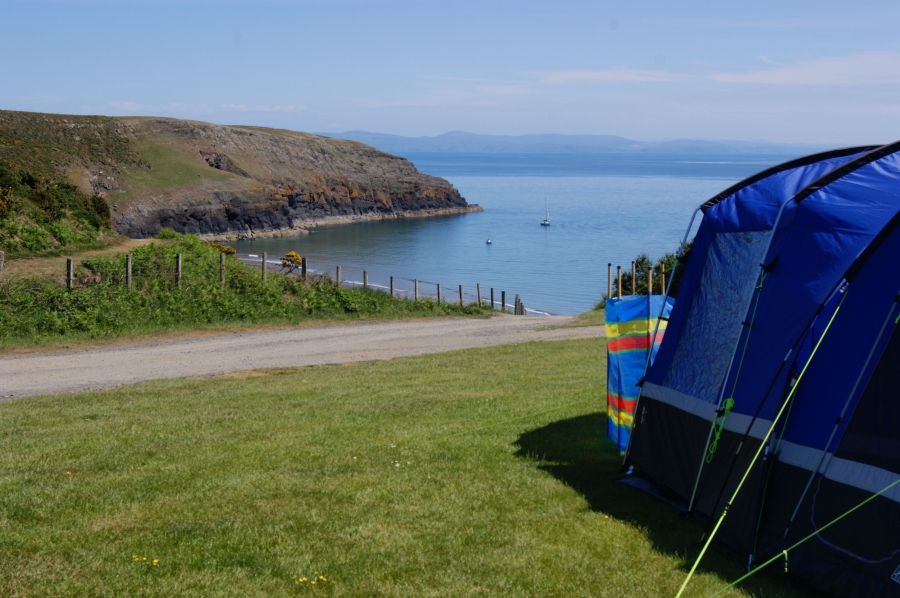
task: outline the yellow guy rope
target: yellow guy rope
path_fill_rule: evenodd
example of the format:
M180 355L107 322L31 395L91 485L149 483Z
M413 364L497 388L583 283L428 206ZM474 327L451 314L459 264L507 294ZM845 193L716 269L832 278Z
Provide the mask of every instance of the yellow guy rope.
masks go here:
M697 568L701 560L726 516L731 505L748 477L751 470L767 444L770 437L774 430L777 423L787 407L791 402L792 397L820 345L827 334L847 295L845 290L843 297L830 318L827 325L800 373L788 396L780 408L754 456L724 509L715 526L675 597L680 598Z

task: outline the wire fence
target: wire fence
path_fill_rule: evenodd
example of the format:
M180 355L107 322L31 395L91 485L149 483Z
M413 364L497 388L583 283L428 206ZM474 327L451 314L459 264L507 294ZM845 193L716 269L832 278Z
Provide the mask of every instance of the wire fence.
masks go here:
M310 269L308 272L326 276L345 287L362 287L385 292L410 300L428 299L444 303L469 305L478 303L495 309L508 311L518 315L550 315L545 312L525 308L522 302L517 295L477 283L469 285L451 285L429 280L392 276L376 281L371 278L367 269L354 266L335 266L334 270L326 272ZM261 257L257 255L248 255L247 260L255 264L261 264Z
M336 267L333 273L307 268L306 259L302 258L302 265L286 262L284 258L270 258L265 254L246 254L230 256L223 253L216 255L205 253L179 253L143 255L121 254L85 259L77 266L72 258L66 259L65 284L69 289L100 284L124 285L130 288L153 285L166 287L207 284L216 279L222 287L232 286L235 281L246 282L254 269L258 269L259 281L265 282L268 275L279 274L332 283L344 287L363 287L413 301L428 299L444 304L479 305L523 315L548 315L543 312L526 309L518 296L492 287L453 285L444 285L435 281L391 276L388 281L369 281L368 270L356 267Z

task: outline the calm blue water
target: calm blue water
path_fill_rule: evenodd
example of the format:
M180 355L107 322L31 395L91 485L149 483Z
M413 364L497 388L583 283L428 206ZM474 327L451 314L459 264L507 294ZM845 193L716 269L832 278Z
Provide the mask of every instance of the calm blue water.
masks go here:
M694 209L710 197L747 176L791 157L762 155L722 156L569 154L407 154L421 171L447 178L469 202L481 205L485 212L444 217L375 222L322 228L305 237L234 242L238 253L281 255L292 250L307 258L311 269L334 274L334 265L342 265L342 280L362 283L362 269L369 269L370 284L386 285L393 274L398 291L412 291L412 278L420 279L420 293L434 296L436 283L441 283L443 296L458 301L458 285L463 284L467 301L474 300L475 284L480 282L485 298L493 286L498 302L501 289L506 291L509 305L517 292L530 313L575 314L591 309L607 288L607 262L629 268L631 260L644 251L654 258L677 248ZM545 200L550 212L551 227L539 226L545 214ZM484 244L489 236L494 244Z

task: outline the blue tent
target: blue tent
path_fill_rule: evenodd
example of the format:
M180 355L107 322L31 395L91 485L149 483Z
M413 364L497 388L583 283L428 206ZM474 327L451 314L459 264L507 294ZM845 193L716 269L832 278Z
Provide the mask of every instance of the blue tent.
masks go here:
M642 387L628 462L646 476L682 496L695 514L717 520L730 504L717 539L752 562L785 549L793 538L812 533L861 494L879 492L878 484L900 478L900 440L879 440L868 450L894 469L837 457L834 447L845 446L859 397L889 353L888 319L900 286L900 266L894 262L900 195L900 143L879 147L855 148L811 156L775 167L728 189L702 206L703 219L693 245L664 341ZM857 520L871 522L880 504L887 521L861 535L859 528L850 540L836 533L826 541L821 533L798 549L790 571L838 594L895 595L900 588L891 578L900 565L900 551L886 550L894 537L900 537L900 485L853 513ZM882 384L874 412L899 415L899 387ZM882 543L871 544L868 533L884 532ZM823 489L832 489L835 498L823 499ZM863 551L858 543L869 541L872 551Z

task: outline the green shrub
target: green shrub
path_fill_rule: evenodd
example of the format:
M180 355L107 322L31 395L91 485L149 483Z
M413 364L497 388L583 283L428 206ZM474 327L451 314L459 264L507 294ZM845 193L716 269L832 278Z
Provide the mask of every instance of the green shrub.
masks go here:
M81 246L86 247L99 245L98 236L100 231L111 227L109 207L103 198L84 194L71 184L38 177L28 171L16 170L0 160L0 249L12 252L39 254L65 247Z
M69 338L94 338L234 324L295 323L313 318L393 317L411 315L482 314L478 306L440 305L429 299L414 302L369 289L337 287L327 276L311 276L306 280L273 274L263 283L257 269L246 266L234 256L226 255L226 286L222 288L219 278L220 250L191 235L172 234L169 243L140 246L132 250L132 291L125 286L125 256L120 254L86 259L76 269L76 288L68 290L56 282L27 280L8 281L0 295L0 344L42 343ZM182 281L178 284L175 274L176 256L183 254Z
M669 297L676 297L679 289L685 265L692 246L692 240L685 245L683 255L676 259L676 253L667 253L653 262L646 253L639 254L634 261L636 274L636 278L634 287L636 295L646 295L648 291L649 278L648 273L652 267L653 273L653 294L665 294L666 290L662 285L663 272L666 277L666 285L669 289ZM622 295L632 295L632 277L630 267L625 267L622 272ZM614 272L614 277L611 285L613 298L618 295L618 282ZM607 297L605 293L596 305L593 309L598 310L605 308ZM669 283L674 270L674 278Z
M179 237L179 233L170 228L162 228L156 233L156 238L162 240L170 240L175 239Z

